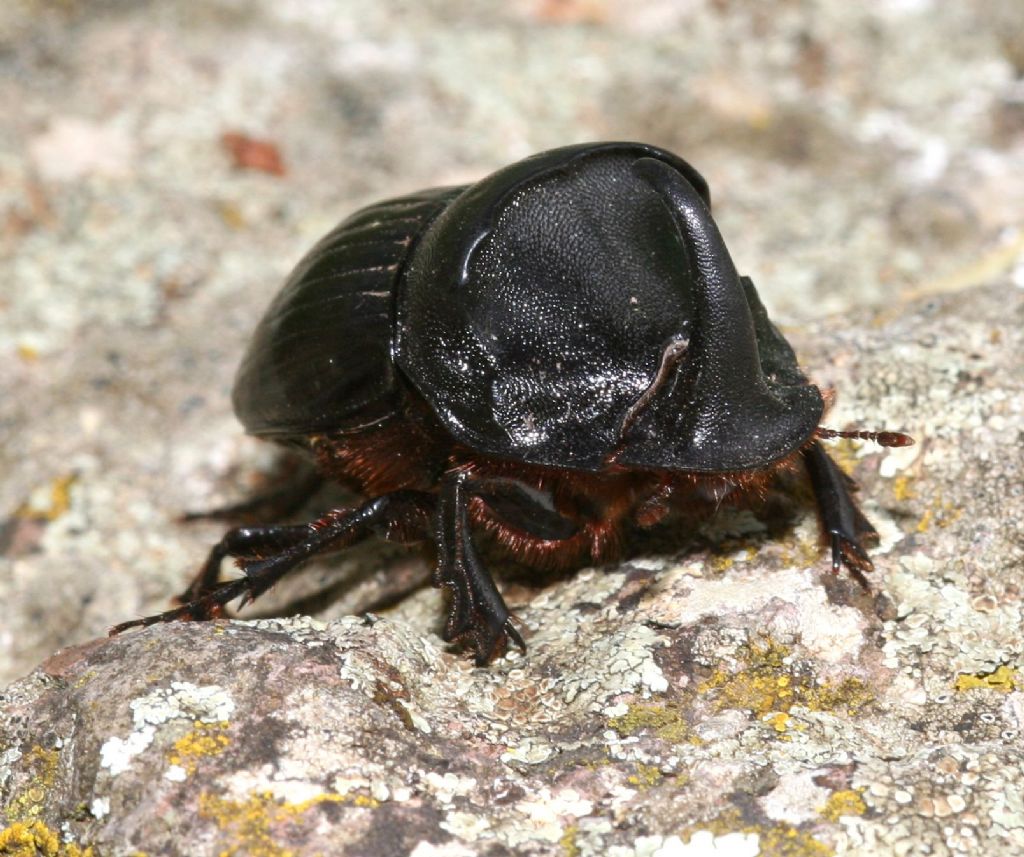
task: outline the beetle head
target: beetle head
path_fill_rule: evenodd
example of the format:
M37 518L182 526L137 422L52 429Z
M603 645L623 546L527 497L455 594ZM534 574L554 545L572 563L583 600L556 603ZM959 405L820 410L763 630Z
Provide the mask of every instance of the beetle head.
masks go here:
M685 351L679 342L668 342L655 379L624 417L615 462L701 472L741 471L763 467L794 452L815 434L824 406L820 391L796 371L787 378L768 380L763 370L755 322L748 296L722 238L702 198L676 169L651 157L635 161L633 169L656 192L674 222L695 287L694 297L695 321ZM773 327L768 333L782 341Z

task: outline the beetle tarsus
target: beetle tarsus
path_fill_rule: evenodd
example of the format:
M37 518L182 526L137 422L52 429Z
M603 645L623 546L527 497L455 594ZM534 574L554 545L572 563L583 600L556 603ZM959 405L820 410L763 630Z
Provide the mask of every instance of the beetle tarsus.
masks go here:
M869 585L865 574L873 570L873 564L862 543L877 540L877 532L859 509L852 495L854 483L832 460L819 442L815 441L804 449L803 456L824 530L830 539L832 568L836 574L844 565L857 582L867 590Z
M399 491L376 498L355 509L336 509L307 525L238 528L229 532L214 548L193 583L182 597L183 605L169 611L118 625L111 629L110 634L115 635L127 629L174 621L207 620L222 616L224 605L241 596L240 607L250 603L269 589L286 574L315 554L347 547L375 532L385 536L392 532L406 533L417 528L425 536L434 501L429 495L412 491ZM217 583L221 560L227 556L236 556L244 577Z
M195 602L217 589L222 561L227 557L255 557L279 554L298 543L310 533L307 525L282 526L240 527L228 531L211 550L205 562L186 590L177 597L177 601L183 605Z
M838 572L844 565L852 571L868 572L873 571L873 563L865 550L858 541L852 540L841 532L831 531L832 553L832 561L833 571Z
M525 653L528 647L506 610L491 612L487 610L473 607L473 598L464 591L446 586L453 594L453 602L442 636L445 641L451 643L468 641L475 653L475 661L478 666L485 666L508 649L509 642Z
M476 651L475 662L477 666L485 666L497 657L507 651L510 642L517 646L524 654L526 650L526 645L518 631L513 625L510 618L499 624L487 622L475 637Z
M511 619L506 621L504 630L508 637L523 654L527 651L527 646L519 631L514 625Z
M485 665L506 648L509 638L525 652L525 644L519 632L512 626L508 609L489 573L481 562L473 544L469 528L468 509L472 482L466 470L456 470L448 474L442 482L437 513L438 562L435 582L451 592L452 603L442 638L452 643L464 639L470 641L475 652L477 665Z
M223 617L223 605L244 593L247 581L243 578L222 583L202 597L191 601L171 610L116 625L109 629L108 636L115 636L132 628L144 628L157 624L178 621L206 621Z

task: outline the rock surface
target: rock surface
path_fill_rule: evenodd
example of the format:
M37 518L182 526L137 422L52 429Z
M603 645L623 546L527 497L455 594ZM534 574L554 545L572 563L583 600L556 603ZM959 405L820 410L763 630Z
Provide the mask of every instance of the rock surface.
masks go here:
M0 854L104 854L608 854L631 855L1015 852L1024 849L1021 641L1024 236L1023 6L1014 0L773 3L569 0L362 2L276 0L142 3L11 0L0 5L0 246L4 275L0 296L0 660L0 738ZM724 236L817 381L840 391L831 425L906 428L919 445L890 452L837 446L882 534L872 597L827 574L811 513L782 500L766 514L725 513L685 538L664 533L636 544L624 564L544 581L507 568L501 584L524 625L531 651L480 670L439 642L441 595L422 586L430 569L422 555L372 546L309 567L246 611L262 622L162 627L106 641L110 623L162 609L222 530L218 523L180 524L179 512L234 501L262 483L275 452L241 434L229 411L230 378L246 338L289 267L326 230L358 205L418 187L471 180L528 153L572 141L642 139L677 150L708 176ZM265 617L312 612L316 620ZM342 618L372 609L381 619Z
M917 446L884 452L841 450L841 457L863 484L866 511L881 531L875 597L826 572L812 515L774 539L749 512L722 513L703 530L704 542L665 553L638 553L620 567L586 570L542 587L512 583L505 589L531 648L480 670L436 638L440 597L431 590L409 599L389 618L293 619L165 625L61 651L2 695L0 790L12 830L25 837L58 830L67 841L117 854L539 854L682 855L716 853L770 854L1012 852L1024 848L1021 653L1024 647L1020 581L1023 463L1014 443L1024 421L1024 292L1004 283L907 305L888 322L862 312L840 329L824 323L800 338L807 364L824 367L844 396L836 425L861 412L918 434Z

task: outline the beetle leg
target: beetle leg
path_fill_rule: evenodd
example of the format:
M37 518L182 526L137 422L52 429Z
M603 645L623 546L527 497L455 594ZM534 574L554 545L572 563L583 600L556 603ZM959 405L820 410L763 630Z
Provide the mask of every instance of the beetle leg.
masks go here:
M525 652L525 643L511 621L509 612L490 575L479 559L473 544L469 527L468 506L470 495L470 476L464 471L454 471L446 476L441 485L437 516L438 563L434 584L451 591L452 604L442 637L449 642L465 638L470 639L476 652L476 665L485 666L510 640Z
M467 483L470 493L484 502L492 514L504 524L529 534L539 540L550 541L563 541L577 535L581 528L579 524L562 514L556 507L551 493L537 488L519 480L504 477L484 478L473 477Z
M868 585L864 573L873 571L873 564L862 544L864 540L871 541L877 538L877 532L859 509L852 496L851 489L855 487L853 482L833 461L819 442L813 442L802 451L824 530L830 539L833 571L837 573L842 565L846 565L856 580L866 589Z
M204 620L218 616L229 601L241 596L241 607L263 594L287 573L317 553L344 548L376 532L391 538L426 537L435 501L432 496L420 492L400 491L371 500L357 509L333 510L317 520L302 526L258 528L231 531L213 550L198 578L186 595L195 592L195 597L176 609L118 625L110 629L111 636L130 628L178 620ZM239 565L244 574L241 578L215 583L216 570L224 556L234 555L233 547L256 553L255 547L279 547L276 553L258 558L239 558ZM213 580L205 581L209 569L213 569Z
M176 598L183 604L196 601L216 589L223 559L229 556L254 559L272 554L279 554L303 540L310 533L307 525L273 525L257 527L239 527L228 531L210 551L206 561L187 589Z

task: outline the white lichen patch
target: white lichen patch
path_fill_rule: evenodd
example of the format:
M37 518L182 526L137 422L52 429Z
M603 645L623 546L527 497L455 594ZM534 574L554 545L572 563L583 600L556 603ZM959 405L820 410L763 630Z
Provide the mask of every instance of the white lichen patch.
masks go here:
M431 726L428 720L414 708L401 700L396 700L395 704L403 709L408 716L409 720L418 731L428 735L433 731Z
M717 836L707 831L697 831L690 840L677 850L668 850L664 847L654 857L702 857L706 855L719 857L757 857L761 852L758 834L752 833L735 832Z
M489 820L484 816L466 812L453 811L446 814L445 819L440 823L440 827L462 840L471 842L476 840L491 827Z
M761 799L761 805L768 817L774 820L796 825L816 819L819 815L820 808L828 800L829 790L814 783L817 772L812 769L783 774L775 788Z
M685 842L677 835L664 836L656 835L639 837L631 848L623 846L614 846L607 851L607 857L756 857L761 853L758 835L738 832L715 836L711 831L699 830Z
M101 820L110 813L110 801L109 797L97 797L90 803L90 813L96 820Z
M100 761L101 767L108 769L111 775L115 776L129 769L131 760L149 747L155 734L155 726L147 725L129 734L125 739L115 736L110 737L102 746L100 752Z
M409 857L475 857L476 851L457 841L451 841L438 845L432 843L426 840L421 840L411 851Z
M240 801L244 801L257 794L270 796L276 801L292 805L303 804L316 799L327 793L322 785L306 780L281 778L271 765L266 765L262 769L253 771L238 771L223 778L219 784L219 789L225 797ZM365 781L361 780L351 784L350 788L339 788L339 782L332 783L333 794L343 795L365 786Z
M896 545L903 541L906 535L888 513L873 505L870 511L870 519L878 534L878 544L869 551L873 557L889 554Z
M188 776L188 772L182 766L175 764L170 764L164 773L164 778L169 781L174 782L184 782Z
M558 752L558 748L545 741L527 737L516 746L508 748L500 757L503 762L507 763L513 761L528 764L539 764L549 759Z
M368 773L351 774L337 774L331 781L331 789L338 794L345 795L370 787L370 781Z
M1013 664L1017 653L1024 650L1024 624L1019 601L1015 599L1000 602L990 597L977 597L964 585L957 564L938 562L921 551L901 558L900 568L889 574L886 585L898 600L899 621L885 623L886 639L882 649L886 666L920 674L922 657L935 666L927 672L927 686L931 695L949 692L958 673L988 673L1005 663Z
M515 803L516 818L508 820L501 830L500 837L503 842L513 848L525 842L539 840L557 843L563 837L565 828L576 820L593 812L594 802L584 798L575 789L565 789L553 791L545 785L533 795Z
M456 797L463 797L469 794L474 788L477 782L474 778L462 777L450 772L443 774L431 771L425 774L423 781L427 789L431 793L443 804L451 804Z
M865 617L857 609L829 604L826 592L814 575L801 568L791 568L771 573L734 571L720 578L706 579L685 598L674 597L672 582L640 605L645 614L661 623L674 626L694 625L705 617L721 617L762 612L770 626L764 630L782 633L786 636L798 635L810 654L831 664L856 658L864 642Z
M133 713L133 723L138 728L146 724L158 725L180 717L206 723L227 722L235 709L235 704L228 691L216 685L198 686L190 682L172 681L168 688L158 688L146 695L132 701L129 705Z
M599 712L609 699L618 695L640 690L645 695L663 692L668 686L666 678L654 658L654 650L665 644L665 638L647 626L638 624L618 627L613 633L587 639L585 649L579 652L576 669L562 681L563 700L568 705L579 707L585 705L588 711Z
M879 475L885 478L892 478L908 468L917 460L923 448L921 444L915 444L911 446L888 449L882 459L879 466ZM857 451L860 456L875 452L870 445L866 444Z
M158 688L130 702L134 729L126 738L112 736L100 747L101 767L106 768L114 776L128 769L132 760L152 744L158 726L176 719L185 719L191 722L216 723L227 721L235 709L235 704L228 692L217 685L199 686L189 682L173 681L168 687Z
M313 617L303 615L301 616L279 617L255 620L244 624L248 627L253 627L265 630L286 633L292 638L309 646L319 646L324 644L323 632L327 627L327 623Z
M16 747L12 747L0 753L0 787L5 786L11 775L11 768L13 764L23 757L20 749Z

